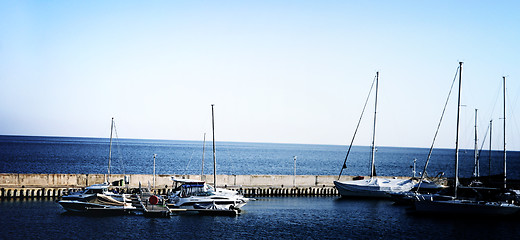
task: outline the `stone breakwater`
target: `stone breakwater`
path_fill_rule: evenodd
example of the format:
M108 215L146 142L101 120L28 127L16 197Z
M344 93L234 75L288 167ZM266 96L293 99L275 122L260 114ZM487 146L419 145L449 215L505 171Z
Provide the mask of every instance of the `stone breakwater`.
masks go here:
M136 192L140 184L143 187L150 187L156 194L163 195L170 193L173 183L171 179L173 177L177 179L193 179L200 180L201 175L155 175L155 188L154 185L154 176L143 174L130 174L126 175L118 174L114 174L109 177L105 174L26 174L2 173L0 176L0 198L20 198L43 197L59 197L71 191L77 191L93 184L97 184L109 181L112 183L112 189L119 192ZM337 180L337 176L324 175L217 175L217 187L225 188L239 191L246 196L254 197L265 196L327 196L338 195L338 191L334 188L333 181ZM213 185L213 175L205 175L201 177L209 184ZM354 176L342 176L340 180L343 181L352 180ZM392 177L395 178L409 178L407 177Z

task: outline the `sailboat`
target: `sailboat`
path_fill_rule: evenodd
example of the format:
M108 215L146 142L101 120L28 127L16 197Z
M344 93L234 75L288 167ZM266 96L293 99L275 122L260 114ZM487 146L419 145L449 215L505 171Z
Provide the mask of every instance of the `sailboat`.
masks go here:
M345 163L348 156L360 122L372 89L375 83L375 106L373 128L371 152L371 156L370 179L360 179L348 181L339 181L334 181L334 184L342 197L365 197L388 198L390 197L389 192L402 192L409 191L415 186L414 182L410 179L377 178L376 175L375 164L375 147L377 104L379 72L376 72L376 75L363 110L346 157ZM346 166L344 162L340 177L343 170Z
M132 210L136 208L131 206L131 201L128 197L128 194L119 194L109 191L110 181L111 154L112 144L112 136L114 125L114 118L112 117L109 149L108 172L106 182L101 184L94 184L88 187L86 187L84 191L75 192L62 196L60 201L57 202L67 211L74 212L101 212L98 210L116 212L122 210L121 212L126 212L126 210Z
M458 196L458 190L463 186L459 186L458 170L459 154L459 133L460 113L461 103L460 105L461 89L461 84L462 80L461 76L462 72L462 62L459 62L459 90L458 99L457 122L456 138L455 159L455 169L454 190L453 197L450 199L417 198L414 203L416 211L421 213L449 214L472 215L511 215L520 212L520 206L515 205L506 201L501 201L493 199L480 199L476 198L468 199L464 199ZM503 85L504 89L504 141L504 185L502 190L506 192L506 159L505 136L505 123L506 106L505 101L506 97L505 92L505 76Z
M213 141L213 174L214 176L213 187L202 180L203 172L201 174L201 180L185 179L175 179L174 177L170 178L173 182L173 189L172 194L168 197L172 207L182 208L186 208L190 209L196 207L199 209L208 209L215 208L215 205L221 205L218 207L233 210L233 211L239 209L247 203L250 199L242 196L236 191L221 188L217 188L216 181L216 156L215 145L214 122L214 113L213 109L214 105L212 103L212 119Z

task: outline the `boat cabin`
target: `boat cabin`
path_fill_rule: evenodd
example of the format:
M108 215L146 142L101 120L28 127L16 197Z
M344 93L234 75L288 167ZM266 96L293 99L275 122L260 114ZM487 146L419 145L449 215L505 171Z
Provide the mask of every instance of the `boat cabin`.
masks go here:
M100 194L108 192L108 186L110 185L104 184L95 184L86 188L83 194L94 194L98 193Z
M173 186L173 190L174 192L178 192L179 197L202 196L207 196L214 195L213 190L213 188L205 183L204 181L188 179L172 179L174 183Z

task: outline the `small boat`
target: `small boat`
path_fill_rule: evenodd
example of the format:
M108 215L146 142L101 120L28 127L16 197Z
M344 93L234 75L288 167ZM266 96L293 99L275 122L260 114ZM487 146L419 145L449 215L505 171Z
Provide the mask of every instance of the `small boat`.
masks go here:
M122 201L117 200L113 196L102 193L94 193L92 194L80 194L77 199L69 198L71 199L63 199L57 202L67 211L70 212L93 213L107 213L112 214L116 213L121 214L128 213L131 211L136 210L136 208L132 206L131 201L126 199L124 195Z
M130 203L129 194L120 194L109 191L111 157L112 139L112 133L115 125L114 120L112 117L108 163L108 175L105 183L98 184L94 184L86 188L82 191L69 193L61 197L61 200L57 202L67 211L72 212L80 212L87 213L85 212L108 213L123 213L136 209Z
M105 215L106 214L110 215L115 214L129 214L137 209L130 203L121 203L109 202L101 200L95 199L97 200L92 200L87 202L83 201L75 200L62 200L58 202L66 211L71 212L80 213L101 214Z
M242 207L250 200L237 193L236 191L218 188L216 189L202 181L189 179L179 179L171 178L174 182L174 191L168 198L172 207L183 208L193 208L195 204L207 204L214 203L218 205L232 205L237 209Z
M371 154L370 179L362 179L347 181L334 181L333 183L342 197L365 197L388 198L390 197L389 192L403 192L410 191L416 184L410 179L377 178L375 168L375 147L377 104L379 72L376 72L376 75L368 96L369 97L375 83L375 104ZM364 112L367 103L369 98L367 98L364 107L349 148L342 168L339 177L340 179L342 171L346 168L346 161L350 152L352 145Z
M403 180L403 179L374 178L373 178L369 178L371 179L356 180L340 182L335 180L334 183L339 192L341 196L346 197L367 197L386 198L390 198L390 193L403 192L407 192L411 190L416 184L410 179Z

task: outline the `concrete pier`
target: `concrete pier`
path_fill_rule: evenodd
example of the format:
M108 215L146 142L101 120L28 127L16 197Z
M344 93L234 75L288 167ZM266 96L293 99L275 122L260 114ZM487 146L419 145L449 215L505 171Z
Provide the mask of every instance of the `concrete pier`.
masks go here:
M337 180L337 176L323 175L217 175L217 187L225 188L239 191L247 197L293 196L331 196L338 195L338 191L334 188L333 181ZM77 191L91 185L106 182L108 176L105 174L25 174L3 173L0 176L0 198L21 198L44 197L59 197L71 191ZM153 175L138 174L129 174L127 175L115 174L110 176L110 181L116 191L125 192L135 192L139 186L139 182L144 187L150 186L156 194L163 195L170 193L172 185L171 176L180 179L191 179L202 180L200 175L155 175L155 187L153 187L154 178ZM209 184L213 185L213 175L206 175L201 177ZM342 176L340 180L343 181L352 180L354 176ZM409 177L390 177L403 179Z

